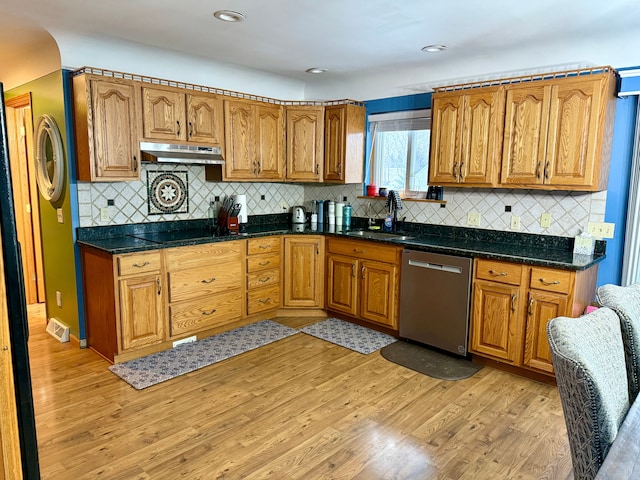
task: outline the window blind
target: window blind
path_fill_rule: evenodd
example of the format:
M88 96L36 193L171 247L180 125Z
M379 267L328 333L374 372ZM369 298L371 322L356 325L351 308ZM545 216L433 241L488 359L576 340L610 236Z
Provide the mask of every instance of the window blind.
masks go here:
M380 114L373 114L368 116L369 130L377 132L404 131L419 130L428 130L430 127L430 109L419 110L395 112Z

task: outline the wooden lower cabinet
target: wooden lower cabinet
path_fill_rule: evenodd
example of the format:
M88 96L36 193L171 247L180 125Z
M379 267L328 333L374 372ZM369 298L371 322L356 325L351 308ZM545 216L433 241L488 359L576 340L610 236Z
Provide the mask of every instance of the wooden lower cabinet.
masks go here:
M327 264L326 309L342 313L395 330L398 330L399 282L399 266L402 247L388 246L360 240L351 240L330 237L327 241Z
M247 316L277 309L281 306L281 258L282 236L267 236L269 237L256 238L247 240L246 263L246 306Z
M516 367L548 375L554 375L553 365L546 334L546 327L549 320L559 316L579 317L594 298L597 266L581 271L570 271L480 259L476 259L471 323L470 349L472 353Z
M285 236L284 241L284 270L283 307L288 308L323 308L324 300L324 236L303 236Z
M240 240L166 249L164 253L167 273L168 293L169 331L167 336L171 339L192 335L198 332L217 327L241 319L243 315L243 265L245 241Z
M120 322L121 344L123 351L159 343L164 340L164 323L161 276L159 272L154 274L119 279L120 311Z

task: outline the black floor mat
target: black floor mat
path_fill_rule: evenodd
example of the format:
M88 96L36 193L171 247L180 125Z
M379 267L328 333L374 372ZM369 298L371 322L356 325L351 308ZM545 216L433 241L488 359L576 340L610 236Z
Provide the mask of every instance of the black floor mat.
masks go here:
M385 359L413 370L435 378L446 380L460 380L470 377L483 367L468 360L431 349L425 346L419 345L405 341L400 340L382 348L380 352Z

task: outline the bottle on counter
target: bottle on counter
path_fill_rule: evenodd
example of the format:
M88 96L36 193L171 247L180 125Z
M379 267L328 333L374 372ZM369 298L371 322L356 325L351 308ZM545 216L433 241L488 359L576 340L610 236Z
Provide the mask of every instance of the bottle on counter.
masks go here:
M318 201L317 206L318 204L318 214L317 219L318 225L322 226L324 222L324 202L322 201Z
M344 208L345 204L342 202L336 202L335 207L335 222L336 226L338 226L342 227L343 225L343 216Z
M351 228L352 207L350 203L343 207L343 225L347 230Z
M334 201L329 201L328 206L328 224L331 225L335 225L335 221L336 217L335 212L335 207L336 205Z

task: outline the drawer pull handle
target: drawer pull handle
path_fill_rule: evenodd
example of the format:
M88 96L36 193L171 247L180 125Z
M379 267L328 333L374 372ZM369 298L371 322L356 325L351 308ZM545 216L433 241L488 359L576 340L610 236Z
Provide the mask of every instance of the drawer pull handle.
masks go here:
M177 130L176 135L179 137L181 134L181 126L180 121L175 122L177 123Z
M201 314L206 316L214 314L217 310L218 309L213 309L206 311L202 311Z
M265 299L259 299L258 302L261 303L267 303L271 301L271 299L272 298L268 297Z
M269 244L267 245L259 245L258 249L267 249L271 248L271 245Z
M212 277L208 279L205 279L201 280L201 283L208 284L213 283L216 279L216 277Z
M134 262L133 267L137 268L141 268L146 266L150 264L149 263L148 261L144 261L143 263L135 263Z
M545 164L544 171L544 177L545 179L549 179L549 171L550 163L548 160Z
M561 282L558 280L551 281L547 281L543 278L540 278L539 281L544 285L559 285Z
M259 279L259 283L265 283L269 281L270 281L271 277L264 277Z
M364 279L365 279L365 272L366 268L363 264L362 266L361 269L361 278Z
M515 312L515 305L517 297L517 296L514 292L511 296L511 311Z
M158 277L156 280L158 289L157 290L157 295L160 296L161 294L161 285L160 280Z
M533 312L534 299L532 298L530 298L528 310L528 315L531 316Z
M365 253L365 249L358 249L354 248L353 251L355 253L361 254Z
M352 277L355 278L356 276L355 269L355 265L356 267L355 263L353 264L352 265Z
M507 276L507 272L497 272L492 269L490 269L489 272L489 274L496 277L501 276Z
M259 262L259 266L266 266L270 264L272 262L268 261L265 261L267 262Z
M541 177L541 170L542 162L540 161L538 161L536 171L536 178L540 179Z

